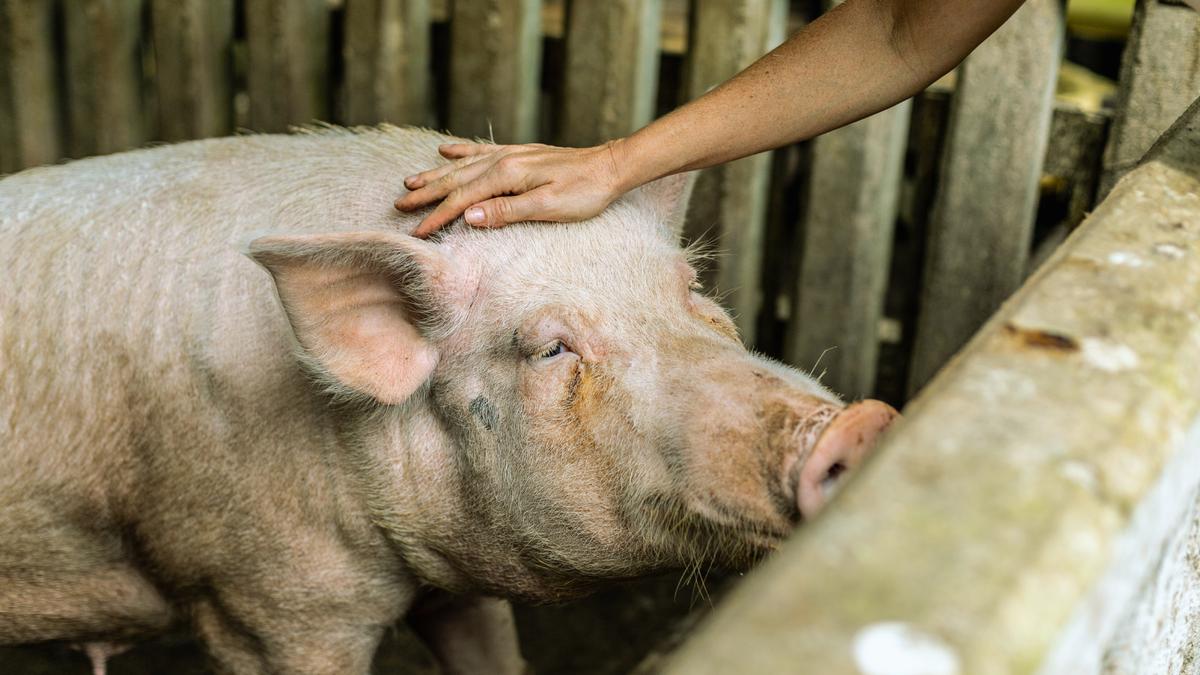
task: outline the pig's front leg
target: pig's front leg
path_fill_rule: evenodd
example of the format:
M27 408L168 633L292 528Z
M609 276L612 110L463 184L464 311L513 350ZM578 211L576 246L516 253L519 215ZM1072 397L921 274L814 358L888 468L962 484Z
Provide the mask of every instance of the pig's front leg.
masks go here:
M501 599L481 596L459 597L439 593L427 600L409 615L409 623L430 648L446 675L470 675L486 673L501 675L513 675L525 672L525 663L520 653L512 610L508 602Z
M289 607L286 599L274 599L264 604L238 602L239 598L222 597L221 601L201 600L192 607L193 624L218 666L218 671L230 675L262 675L286 673L290 675L368 675L376 648L390 620L373 618L367 610L365 621L350 612L328 611L320 612L304 606L302 598L294 598Z

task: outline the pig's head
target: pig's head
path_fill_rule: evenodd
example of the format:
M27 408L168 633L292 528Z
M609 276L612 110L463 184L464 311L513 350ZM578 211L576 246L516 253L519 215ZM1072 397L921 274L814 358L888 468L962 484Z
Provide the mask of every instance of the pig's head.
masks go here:
M271 237L254 241L250 254L272 273L305 363L336 395L358 400L358 448L368 459L373 510L414 568L432 584L530 598L558 598L601 579L624 578L696 564L743 567L773 548L797 522L815 515L846 472L857 466L896 413L883 403L867 401L845 406L809 376L746 350L724 310L702 294L673 227L681 219L689 183L673 176L628 195L592 221L566 225L521 225L490 231L454 227L435 243L383 231Z

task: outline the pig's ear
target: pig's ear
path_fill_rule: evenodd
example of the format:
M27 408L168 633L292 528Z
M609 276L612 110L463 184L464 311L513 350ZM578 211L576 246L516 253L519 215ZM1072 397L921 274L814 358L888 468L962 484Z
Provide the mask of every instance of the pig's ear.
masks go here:
M467 306L469 286L459 265L433 244L405 235L383 232L343 233L262 237L251 242L247 254L270 272L295 335L303 350L303 358L335 392L365 394L384 404L402 403L429 378L440 356L427 336L455 321L455 314Z
M654 211L657 221L665 224L674 241L678 241L681 237L691 195L698 174L697 170L670 175L645 184L638 189L639 195L643 202Z

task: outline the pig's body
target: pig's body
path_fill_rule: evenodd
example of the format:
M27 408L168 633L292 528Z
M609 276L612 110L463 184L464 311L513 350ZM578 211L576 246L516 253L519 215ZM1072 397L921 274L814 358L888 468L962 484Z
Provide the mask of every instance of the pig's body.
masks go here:
M743 559L783 534L799 498L771 476L754 496L709 499L709 484L680 486L675 465L717 467L712 485L758 480L802 463L839 403L803 377L747 355L727 364L712 357L712 372L744 372L756 419L772 418L787 442L741 469L723 457L687 461L636 453L637 444L683 446L694 430L663 427L657 415L689 416L692 404L638 404L690 386L689 399L725 396L690 382L704 373L676 371L678 367L708 368L707 348L734 355L726 320L690 299L679 327L653 332L629 304L675 296L675 272L645 278L638 270L684 263L676 245L652 228L631 232L628 220L654 216L653 198L631 196L591 224L507 228L497 233L452 229L438 245L403 241L420 217L395 213L391 205L404 176L429 166L443 137L422 131L391 129L203 141L32 170L0 181L0 268L7 272L0 304L0 644L52 640L123 642L188 621L223 666L233 672L366 673L380 633L399 616L421 614L418 627L449 670L518 670L520 664L507 607L486 595L556 600L610 577L627 577L693 562L699 541L729 539L730 559ZM346 320L338 305L364 277L325 249L395 247L454 262L426 275L423 294L377 303L369 287ZM551 298L569 308L572 342L569 356L519 356L525 334L545 334L536 299ZM649 355L644 347L627 356L611 333L650 335L656 345L695 329L704 333ZM409 314L431 294L462 300L437 329ZM375 368L380 331L406 346L395 369ZM280 285L242 253L255 233L288 233L251 250ZM387 288L408 284L407 267L380 271ZM741 431L713 429L731 448ZM296 360L297 341L317 380ZM606 448L636 448L616 460ZM392 265L370 258L370 271Z
M338 133L222 139L129 153L30 171L0 181L0 269L6 270L5 292L0 293L0 590L0 643L60 638L87 640L163 628L176 619L194 619L202 632L227 593L288 591L288 598L271 599L291 616L327 613L344 604L377 631L396 619L415 594L397 555L373 523L350 464L360 458L343 451L337 415L292 359L292 335L263 271L242 253L251 233L411 228L417 222L390 207L398 180L434 155L437 136L400 131L366 136ZM54 620L25 620L4 600L14 569L36 580L24 600L36 604L52 598ZM339 645L344 635L308 636L300 640L321 639Z

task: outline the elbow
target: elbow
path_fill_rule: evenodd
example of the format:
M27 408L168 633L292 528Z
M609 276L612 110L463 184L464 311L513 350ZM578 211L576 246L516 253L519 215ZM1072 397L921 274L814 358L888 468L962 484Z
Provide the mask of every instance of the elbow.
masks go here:
M939 34L941 26L933 25L942 23L929 16L929 7L921 7L921 3L902 0L867 0L873 9L875 23L879 27L881 38L896 60L921 79L932 81L956 65L957 61L938 73L927 52L930 46L922 40L922 35Z

